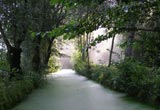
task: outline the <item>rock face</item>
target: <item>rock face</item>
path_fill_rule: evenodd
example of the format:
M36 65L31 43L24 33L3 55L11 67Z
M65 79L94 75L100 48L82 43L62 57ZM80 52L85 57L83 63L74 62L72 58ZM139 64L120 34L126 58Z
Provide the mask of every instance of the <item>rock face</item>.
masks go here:
M59 48L60 52L62 55L60 58L60 64L62 69L73 69L74 68L73 65L74 65L72 61L72 57L75 51L75 41L73 40L65 40L63 45L60 47Z
M90 58L93 63L98 64L108 64L109 60L110 51L111 47L112 38L109 39L105 41L103 41L95 46L96 47L92 47L89 52L90 52ZM122 37L118 35L115 37L115 39L113 48L112 61L113 62L117 62L124 57L123 51L119 46L119 44L122 39Z
M90 61L94 63L95 64L102 64L107 65L109 61L110 50L111 48L112 38L109 39L104 41L103 41L90 49L89 50ZM64 44L60 47L59 48L61 53L64 54L64 55L60 57L60 61L62 69L73 69L72 55L73 55L76 49L75 50L76 45L74 40L66 40ZM112 58L112 62L117 62L124 58L124 54L123 49L120 48L119 45L122 40L123 40L123 36L121 35L116 35L115 38L114 42ZM97 36L99 35L103 35L106 31L105 27L97 30L92 33L93 38L99 37Z
M104 41L103 41L90 49L89 52L90 52L90 56L91 62L95 63L96 64L105 64L107 65L109 61L110 50L111 48L112 38L109 39ZM112 60L112 62L117 62L124 57L123 51L119 46L120 42L123 40L123 36L121 35L116 35L115 37L113 49ZM105 28L100 28L102 29L99 29L93 32L93 35L95 39L97 36L105 34L106 30Z
M71 57L61 57L60 60L61 64L61 68L64 69L73 69L73 63L71 61Z

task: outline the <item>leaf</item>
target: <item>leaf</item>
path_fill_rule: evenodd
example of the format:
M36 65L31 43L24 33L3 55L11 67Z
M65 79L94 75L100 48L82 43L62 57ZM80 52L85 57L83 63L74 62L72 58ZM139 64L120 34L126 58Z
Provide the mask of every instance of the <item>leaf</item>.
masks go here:
M34 38L36 37L36 32L31 32L31 37Z

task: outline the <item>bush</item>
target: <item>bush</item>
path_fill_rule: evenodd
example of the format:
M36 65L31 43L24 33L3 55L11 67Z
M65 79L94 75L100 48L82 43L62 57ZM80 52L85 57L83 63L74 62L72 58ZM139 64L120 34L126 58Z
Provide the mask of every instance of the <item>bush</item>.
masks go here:
M150 68L146 67L142 65L137 62L134 62L130 60L124 60L124 61L117 65L118 70L119 68L120 73L119 78L117 80L120 87L120 90L125 92L130 95L136 97L140 100L144 102L155 103L157 103L159 95L160 89L160 82L159 69L154 69L154 70Z
M87 76L87 74L89 78L90 77L90 73L87 67L87 63L81 59L82 57L80 53L81 52L78 52L74 54L73 59L74 64L74 68L77 72L78 73L82 75L83 75Z
M108 86L114 89L116 88L116 84L117 82L116 80L118 76L118 70L119 69L115 68L115 66L112 66L109 68L105 66L99 65L94 65L91 63L90 62L90 66L89 70L88 67L87 62L86 62L80 59L82 58L82 57L80 53L76 53L78 54L75 54L74 59L74 68L78 74L83 75L89 78L90 79L91 79L106 86Z
M149 72L148 68L145 67L141 65L137 62L134 62L130 60L126 60L122 61L119 65L118 63L117 67L120 72L119 72L120 74L118 79L117 79L119 83L120 86L121 84L121 91L124 91L131 95L135 96L136 94L137 96L137 91L138 91L140 87L139 88L139 84L141 84L141 80L142 81L147 77L148 77Z
M31 72L31 73L26 74L23 78L24 79L18 80L9 80L5 81L1 79L3 78L0 79L0 110L6 110L12 107L25 98L33 89L39 85L42 78L43 77L37 74L36 75Z
M56 62L59 62L56 60L58 60L55 56L51 56L49 59L48 66L48 72L46 73L50 73L55 72L60 68L60 65Z

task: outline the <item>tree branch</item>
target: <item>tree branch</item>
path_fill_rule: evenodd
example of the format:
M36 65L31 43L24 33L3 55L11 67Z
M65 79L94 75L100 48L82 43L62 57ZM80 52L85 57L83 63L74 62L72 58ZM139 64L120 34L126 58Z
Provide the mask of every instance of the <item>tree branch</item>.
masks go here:
M11 46L11 45L6 36L3 28L2 27L2 21L0 21L0 32L4 41L6 45L8 50L10 50Z
M160 29L159 28L155 28L151 29L144 28L130 27L120 27L119 30L120 30L124 31L122 30L127 31L141 31L154 32L160 32Z

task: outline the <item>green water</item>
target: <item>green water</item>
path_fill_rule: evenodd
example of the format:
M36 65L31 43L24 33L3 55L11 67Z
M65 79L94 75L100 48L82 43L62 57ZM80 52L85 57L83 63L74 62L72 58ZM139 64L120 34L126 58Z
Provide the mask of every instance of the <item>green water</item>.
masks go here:
M70 70L63 70L53 75L48 76L48 83L46 86L35 91L24 101L15 107L13 110L156 110L152 108L134 101L126 100L127 98L124 94L118 93L111 90L105 88L100 85L81 76L76 75L74 71Z

